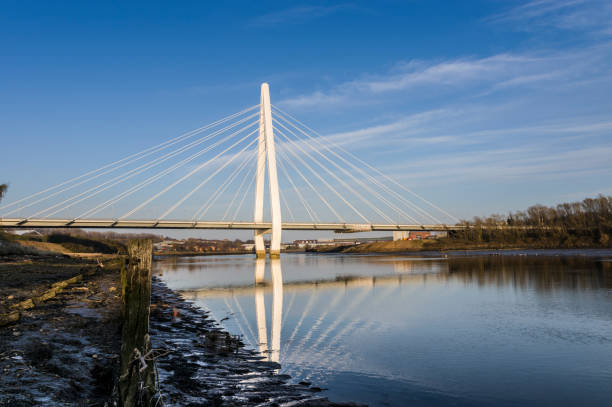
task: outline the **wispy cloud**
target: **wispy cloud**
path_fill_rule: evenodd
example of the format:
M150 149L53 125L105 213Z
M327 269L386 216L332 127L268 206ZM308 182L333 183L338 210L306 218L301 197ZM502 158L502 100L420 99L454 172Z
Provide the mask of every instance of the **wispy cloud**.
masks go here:
M308 5L299 6L277 11L270 12L259 16L251 20L249 25L258 27L282 24L298 24L307 22L318 18L322 18L331 15L335 13L353 8L352 4L339 4L330 6Z
M389 94L414 90L429 89L428 93L462 91L469 88L473 96L489 94L496 91L548 84L565 86L571 81L582 80L586 77L593 79L610 74L608 68L612 55L611 44L606 43L586 48L544 53L504 53L481 58L461 58L444 61L419 61L415 60L400 64L387 74L365 75L361 78L339 84L327 90L318 90L310 94L299 95L281 100L279 105L291 108L318 108L325 109L331 106L345 106L376 102L376 97L385 97Z
M612 174L612 169L609 165L609 157L612 153L612 146L599 147L590 147L551 154L549 150L540 146L531 145L513 149L489 149L460 154L445 154L425 159L407 161L384 167L383 171L388 173L399 174L409 185L439 183L446 184L451 176L454 182L472 181L485 181L502 182L506 180L524 180L529 176L529 182L558 179L580 178L590 175Z
M504 12L488 17L486 21L494 23L508 23L521 30L532 30L542 28L554 28L558 29L580 31L602 35L612 35L612 3L607 0L530 0L518 6L513 7Z

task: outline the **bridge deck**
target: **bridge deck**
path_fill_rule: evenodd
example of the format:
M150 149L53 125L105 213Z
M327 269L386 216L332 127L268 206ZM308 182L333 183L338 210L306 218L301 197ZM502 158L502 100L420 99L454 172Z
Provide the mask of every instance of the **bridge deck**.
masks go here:
M104 219L32 219L22 218L0 219L0 227L5 228L103 228L126 229L232 229L255 230L267 230L272 228L271 222L256 223L252 222L208 221L155 220L126 220ZM294 223L282 223L282 230L329 230L347 233L352 232L385 231L438 231L459 230L464 228L463 226L435 224L423 225L397 224L362 224L340 223Z

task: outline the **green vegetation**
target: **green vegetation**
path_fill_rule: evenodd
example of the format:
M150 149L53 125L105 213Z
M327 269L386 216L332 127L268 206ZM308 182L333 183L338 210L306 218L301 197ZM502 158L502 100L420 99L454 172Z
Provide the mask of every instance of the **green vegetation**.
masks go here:
M493 244L497 246L503 246L551 248L579 248L612 247L612 196L599 195L595 198L587 198L580 202L563 203L553 207L548 207L541 205L532 206L525 211L514 212L506 216L494 215L484 218L475 217L472 221L461 222L467 227L465 231L452 232L447 239L441 239L440 243L454 243ZM509 225L513 228L504 228Z

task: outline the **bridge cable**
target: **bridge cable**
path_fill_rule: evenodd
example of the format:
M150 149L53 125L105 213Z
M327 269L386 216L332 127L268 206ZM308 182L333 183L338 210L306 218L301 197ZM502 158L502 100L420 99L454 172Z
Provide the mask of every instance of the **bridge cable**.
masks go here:
M69 198L61 202L36 213L32 217L36 216L65 204L86 194L86 196L71 203L51 213L44 216L47 217L51 216L76 204L92 197L116 185L120 184L154 166L172 157L161 157L164 159L158 162L157 159L148 164L136 168L95 187L89 189L84 192ZM209 151L221 143L230 139L256 124L257 122L252 123L218 141L180 162L178 166L172 166L173 170L181 166L199 156ZM140 189L145 185L149 184L148 180L155 178L155 180L160 178L155 175L141 183L139 188L133 190L126 195L121 193L110 200L113 202L103 207L107 207L123 198ZM98 205L93 213L99 212ZM165 175L168 173L163 170L160 174ZM110 183L111 184L101 189L99 188ZM207 139L212 135L204 137ZM108 201L100 205L105 205ZM119 196L121 198L114 199ZM88 194L93 191L95 192Z
M277 152L300 176L306 183L310 188L319 198L342 223L346 223L345 221L329 203L324 197L314 186L304 175L299 169L288 157L285 152L285 148L284 143L279 143L279 148Z
M207 212L214 204L217 200L233 182L239 173L253 160L255 156L247 154L245 158L241 164L236 167L236 168L226 180L209 198L196 212L191 220L196 220L196 218L199 220L203 218Z
M1 210L18 204L45 193L61 187L70 183L97 173L115 165L127 162L113 169L94 176L71 186L70 189L110 172L162 150L166 148L207 130L210 128L239 116L260 106L258 104L233 114L202 127L190 131L175 138L133 154L111 163L105 165L101 167L58 184L5 205L0 206ZM51 196L44 198L48 200Z
M303 160L301 156L296 153L293 149L286 149L286 150L302 163L305 167L309 169L312 174L316 177L331 191L337 196L350 208L367 223L370 224L371 222L359 211L339 193L324 179L307 163ZM335 210L332 212L336 213Z
M296 221L293 213L290 206L289 206L282 189L279 189L280 195L281 200L287 209L288 212L293 222L295 222Z
M342 147L328 139L328 142L344 152L360 163L371 169L387 180L413 195L424 202L448 216L449 218L459 222L459 219L421 196L395 180L391 178L379 170L368 163L362 160ZM306 129L320 137L324 138L323 136L294 117L276 106L272 105L277 111L291 119Z
M178 184L191 176L205 166L216 159L221 155L228 150L228 148L220 153L216 156L208 160L201 164L184 176L150 198L133 209L121 216L119 219L123 219L131 215L140 209ZM229 149L234 147L235 145L240 143L255 132L251 132L234 143ZM233 138L232 134L224 139L217 142L211 147L215 147L221 143L227 140L230 136ZM245 129L251 127L257 123L256 121L248 126L238 131L241 132Z
M363 175L380 188L397 197L398 198L410 207L415 210L434 220L436 223L444 223L440 220L401 195L376 179L354 164L335 152L315 138L308 134L291 122L281 114L277 112L277 116L279 117L289 125L301 133L305 135L311 140L318 144ZM408 218L412 218L416 223L420 223L411 216ZM326 138L321 136L318 138ZM353 156L356 160L358 158ZM351 153L347 152L345 153L349 154Z
M189 162L211 150L218 145L236 136L249 127L255 124L254 122L253 124L233 133L228 136L188 157L168 168L148 178L136 185L91 209L80 216L81 217L88 216L98 212L118 202L128 196L163 177L168 174L183 166Z
M293 189L300 200L305 209L307 213L310 217L314 224L320 220L313 208L307 203L300 191L295 184L289 173L284 165L283 161L280 159L283 158L279 155L277 158L279 165L282 169L283 173L290 183Z
M292 123L280 113L277 112L276 116L280 117L284 121L289 125L301 133L305 135L311 140L315 142L337 157L363 175L380 188L393 195L413 209L434 220L434 222L443 223L443 222L401 195L373 177L357 166L326 146L317 138L315 138L305 132L293 123ZM418 223L415 218L410 217ZM325 138L323 135L318 138ZM350 155L352 153L345 152ZM353 156L354 158L358 158Z
M254 160L253 165L254 163L252 170L250 167L246 172L244 177L242 177L242 180L226 209L221 219L226 221L226 218L234 204L242 192L247 180L251 178L250 176L256 169L256 163Z
M326 167L319 161L313 157L304 149L297 143L292 140L281 131L275 128L278 133L294 146L298 148L303 153L313 161L320 167L322 168L334 178L342 185L370 207L381 216L390 223L395 223L392 219L386 215L378 208L371 203L360 194L356 191L347 183L339 177Z
M233 218L236 219L245 201L246 197L250 194L249 190L251 186L253 190L255 189L256 173L257 165L255 165L255 167L252 173L251 178L252 176L252 180L251 182L247 184L247 187L245 192L239 204L236 209L235 214L234 212ZM253 194L254 196L254 191Z
M159 219L162 219L172 212L186 200L221 171L228 165L237 157L246 150L258 140L255 137L251 142L246 145L238 154L235 154L219 168L182 198L160 216ZM209 161L207 163L217 158L237 145L247 138L258 132L258 128L240 140ZM161 192L158 196L164 193L175 185L181 182L193 174L189 174L189 175L175 183L172 187L168 188ZM197 170L201 169L205 165L201 165L203 166L198 167ZM194 171L194 173L198 171Z
M231 139L255 124L254 122L252 124L241 129L233 133L205 148L165 169L142 181L129 189L118 194L106 201L87 211L75 219L77 219L92 215L114 204L140 190L150 184L190 162L209 151L218 145L226 141Z
M143 172L148 169L158 165L190 149L195 146L200 144L221 133L234 127L248 119L256 116L258 114L254 114L233 124L210 134L157 158L147 163L134 168L116 176L81 193L73 196L59 203L46 208L32 215L31 217L37 216L41 214L65 204L71 201L98 189L114 181L119 180L119 181L89 196L93 196L100 192L125 181ZM66 191L71 188L67 188L53 194L49 197L40 199L21 207L21 209L29 207L50 197ZM47 217L69 207L68 206L45 216ZM7 213L15 212L13 211ZM77 201L81 202L82 200Z
M356 177L349 171L348 171L329 158L329 157L319 150L313 148L313 151L315 151L325 159L335 166L356 183L366 190L371 193L397 213L402 215L409 219L411 219L417 223L420 223L411 216L390 202L383 196L376 191L371 188ZM305 139L300 139L293 131L287 128L280 122L276 120L276 123L282 127L296 138L300 142ZM387 220L393 223L393 221L389 218L377 211L377 212ZM362 198L362 199L372 207L370 203ZM318 164L322 166L319 162Z

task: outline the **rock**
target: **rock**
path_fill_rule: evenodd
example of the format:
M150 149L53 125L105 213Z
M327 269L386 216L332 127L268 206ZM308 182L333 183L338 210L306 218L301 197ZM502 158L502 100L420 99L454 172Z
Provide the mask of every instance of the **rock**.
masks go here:
M11 324L16 322L20 319L20 315L19 311L14 311L4 314L0 314L0 327Z

